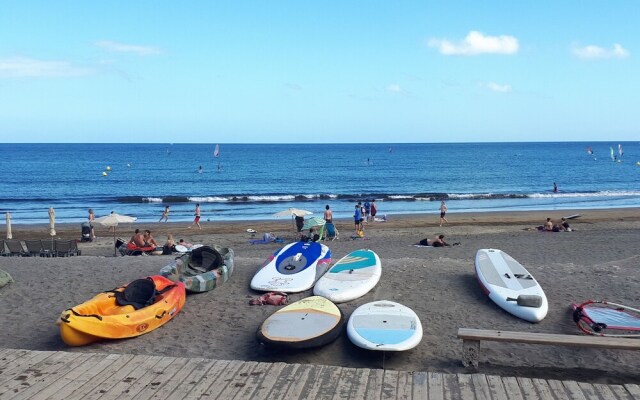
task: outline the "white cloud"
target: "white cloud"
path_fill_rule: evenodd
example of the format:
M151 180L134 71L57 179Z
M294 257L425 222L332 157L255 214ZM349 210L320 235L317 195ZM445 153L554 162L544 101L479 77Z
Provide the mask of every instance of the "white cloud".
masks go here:
M102 41L95 42L95 45L108 51L115 52L123 52L134 53L141 56L154 55L162 54L162 51L158 47L150 46L145 46L128 44L120 43L113 41L102 40Z
M446 39L430 39L427 46L437 48L441 54L448 55L462 55L499 54L513 54L517 53L519 48L518 39L512 36L505 35L497 36L487 36L480 32L476 31L470 31L464 39L458 43L454 43Z
M391 84L386 87L387 91L395 93L401 93L402 91L400 85L396 84Z
M616 58L623 59L629 57L630 53L619 44L615 43L612 49L607 49L597 46L593 45L589 45L582 47L575 45L572 50L573 54L579 58L588 60L599 59L603 59Z
M512 91L512 86L508 84L500 84L493 82L489 82L483 85L485 87L494 92L503 93L507 93Z
M0 58L0 78L27 78L34 77L39 78L62 77L70 77L91 75L96 72L94 69L75 65L67 61L51 61L41 60L25 57Z

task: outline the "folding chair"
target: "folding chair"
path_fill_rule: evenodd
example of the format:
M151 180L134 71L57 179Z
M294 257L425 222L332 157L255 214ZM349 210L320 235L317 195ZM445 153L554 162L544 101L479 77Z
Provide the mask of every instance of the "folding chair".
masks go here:
M5 242L9 252L8 254L11 256L27 256L28 254L24 249L20 240L14 239L7 239Z

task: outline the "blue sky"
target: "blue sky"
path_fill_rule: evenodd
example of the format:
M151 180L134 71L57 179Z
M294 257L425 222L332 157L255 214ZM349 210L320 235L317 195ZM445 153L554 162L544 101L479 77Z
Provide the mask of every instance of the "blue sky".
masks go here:
M158 1L0 1L0 134L3 142L93 142L216 143L564 141L639 140L640 46L640 1L530 1L526 2L398 1L309 2L293 1L176 2Z

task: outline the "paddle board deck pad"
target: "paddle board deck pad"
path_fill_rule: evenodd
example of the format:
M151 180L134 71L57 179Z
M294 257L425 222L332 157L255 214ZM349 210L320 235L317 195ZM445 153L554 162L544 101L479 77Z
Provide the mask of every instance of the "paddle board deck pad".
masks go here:
M383 351L403 351L411 349L418 345L422 339L423 333L421 322L415 312L409 308L398 303L382 300L365 304L357 308L350 317L347 324L347 333L349 338L355 345L365 349Z
M321 296L312 296L293 303L277 311L265 320L258 330L257 337L260 343L287 348L297 349L321 346L330 343L339 336L344 326L344 318L340 309L332 302Z
M361 297L370 291L379 281L381 274L381 263L379 257L374 251L366 249L362 249L351 252L341 259L324 274L316 283L313 290L315 295L322 296L336 303L345 302Z
M314 284L327 270L331 261L331 253L328 247L316 242L304 242L300 241L288 244L270 256L256 273L251 281L250 287L255 290L264 291L278 291L290 293L300 292L310 289Z
M590 300L581 304L573 304L573 318L579 329L585 333L596 336L640 338L640 309L606 301L594 301Z
M546 296L540 285L522 265L506 253L497 249L479 249L476 254L475 263L475 271L477 279L486 295L500 307L506 311L518 317L531 322L538 322L545 318L548 311L548 304Z

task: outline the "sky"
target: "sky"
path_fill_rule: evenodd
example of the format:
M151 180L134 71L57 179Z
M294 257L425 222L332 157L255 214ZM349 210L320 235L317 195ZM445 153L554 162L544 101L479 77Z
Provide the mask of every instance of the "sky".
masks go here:
M0 142L163 143L414 143L520 141L640 141L638 101L640 90L640 2L635 0L609 1L336 1L85 1L0 1Z

